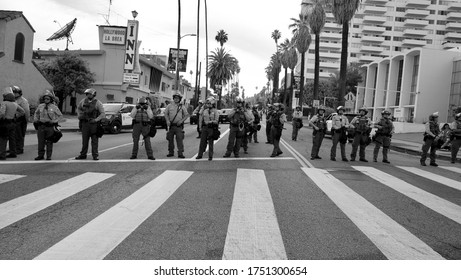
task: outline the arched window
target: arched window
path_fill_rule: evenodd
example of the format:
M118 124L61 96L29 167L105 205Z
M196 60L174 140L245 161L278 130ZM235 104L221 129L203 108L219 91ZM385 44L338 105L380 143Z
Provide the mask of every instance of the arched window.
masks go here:
M17 61L23 62L24 56L24 52L25 38L23 34L22 33L18 33L16 36L15 45L14 60Z

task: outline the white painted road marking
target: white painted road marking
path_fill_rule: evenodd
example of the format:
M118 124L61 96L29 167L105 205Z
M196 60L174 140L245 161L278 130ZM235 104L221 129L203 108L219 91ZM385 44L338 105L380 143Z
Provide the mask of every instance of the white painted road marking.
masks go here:
M102 259L107 255L165 202L193 173L188 171L165 171L165 172L119 203L47 250L35 258L36 259L67 260L65 259L84 260L98 260Z
M461 174L461 168L459 168L451 166L439 166L440 168L448 170L454 172Z
M283 260L287 259L286 253L270 193L264 172L263 170L237 169L237 175L233 201L223 255L223 260L271 260L269 259Z
M0 184L15 180L20 178L27 177L24 175L16 175L4 174L0 174Z
M301 168L306 174L351 220L377 247L388 259L395 260L414 260L419 259L438 260L444 258L422 241L408 231L362 197L353 191L343 183L324 170L309 168Z
M90 187L115 175L114 174L98 173L93 173L89 172L61 182L51 186L6 202L0 205L0 229L5 227L26 217L50 206L62 200Z
M428 172L415 167L414 167L397 166L397 167L419 176L421 176L425 178L447 186L461 191L461 182L444 177L431 172Z
M416 201L458 223L461 224L461 207L414 186L400 179L371 167L359 166L352 166L357 170L385 185L399 192Z

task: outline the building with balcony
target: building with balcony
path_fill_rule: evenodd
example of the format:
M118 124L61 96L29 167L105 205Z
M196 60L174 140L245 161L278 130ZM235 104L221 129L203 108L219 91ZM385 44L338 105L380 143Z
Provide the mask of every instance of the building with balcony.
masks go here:
M419 130L422 124L428 121L428 116L434 112L439 112L439 122L453 121L454 110L461 105L461 52L457 50L438 50L430 48L414 48L405 53L375 61L363 66L365 78L358 88L355 109L365 106L369 109L369 115L374 122L380 119L382 110L389 110L396 119L396 129L403 130L410 132L410 128L419 123Z
M349 30L348 62L368 63L399 55L403 55L415 48L430 48L438 50L442 50L461 46L461 0L363 0L357 12L351 22ZM320 53L338 54L337 58L330 56L328 67L320 67L321 77L328 77L330 73L339 72L339 67L335 69L331 67L332 63L340 62L342 26L336 24L333 14L327 10L325 27L320 35ZM306 80L312 80L314 76L314 63L306 63L305 74ZM313 41L306 55L306 62L314 60L315 45ZM300 71L300 57L296 70L297 77ZM311 3L311 0L304 0L304 2Z

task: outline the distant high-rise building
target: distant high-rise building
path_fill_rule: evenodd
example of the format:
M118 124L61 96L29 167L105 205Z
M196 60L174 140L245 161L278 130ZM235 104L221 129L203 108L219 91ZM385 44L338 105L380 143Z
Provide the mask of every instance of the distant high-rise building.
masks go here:
M348 63L355 62L367 64L373 61L402 54L415 47L422 47L442 50L461 46L461 0L363 0L351 23L349 31ZM320 36L320 78L327 79L332 73L339 72L340 65L342 26L337 24L332 13L327 11L325 26ZM315 45L313 41L306 56L305 78L309 80L314 78ZM296 69L299 76L300 68L300 60Z

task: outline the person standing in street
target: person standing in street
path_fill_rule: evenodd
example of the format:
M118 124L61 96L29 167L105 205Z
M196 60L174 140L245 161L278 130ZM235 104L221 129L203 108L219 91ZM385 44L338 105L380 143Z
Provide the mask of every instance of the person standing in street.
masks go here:
M355 161L356 156L359 145L360 147L359 156L359 160L363 162L368 162L365 157L365 150L368 143L368 138L371 131L371 120L366 116L368 113L368 109L364 107L359 109L359 116L354 117L350 124L350 128L354 128L354 137L352 145L351 161Z
M319 154L319 150L323 140L327 128L326 123L326 119L324 115L326 111L324 107L319 107L317 111L317 114L310 119L309 124L314 128L313 135L313 144L311 152L311 160L320 159L322 158L317 154Z
M85 90L86 97L81 101L77 107L78 118L82 124L82 148L79 156L75 157L76 160L86 159L88 150L89 142L91 137L92 156L94 160L99 160L98 146L99 138L97 135L98 123L100 121L105 117L104 109L102 104L99 100L95 98L97 93L95 89L91 88Z
M267 105L266 120L266 137L267 141L264 143L269 144L273 144L273 142L271 138L271 125L272 127L271 120L271 116L274 112L274 109L272 105L270 104Z
M274 103L274 111L271 115L271 140L272 138L274 148L270 157L275 157L280 155L283 153L280 148L280 141L285 122L287 121L286 116L284 113L284 107L282 104L278 103Z
M438 111L429 116L429 121L425 124L424 143L422 147L422 152L420 162L421 166L426 166L427 155L430 148L430 165L436 167L439 165L436 162L437 141L434 139L439 135L440 131L438 120Z
M453 138L451 142L451 163L455 164L457 156L459 150L461 146L461 113L457 113L455 116L455 121L450 125L452 132L451 130L452 138Z
M203 112L203 102L204 101L200 100L198 101L198 105L193 112L194 113L192 114L196 116L197 124L197 130L198 134L197 139L200 139L201 137L200 122L199 124L200 114L202 110Z
M336 161L336 156L337 144L340 143L340 148L342 161L349 162L346 155L345 148L347 141L347 130L349 127L349 122L348 118L344 116L344 107L340 105L337 109L337 114L332 117L332 127L331 131L332 139L332 145L330 153L330 158L332 161Z
M149 134L151 125L151 121L154 116L152 111L146 98L143 97L139 99L138 103L131 112L131 116L133 120L133 128L132 132L133 144L132 153L130 159L136 159L138 153L140 136L142 135L148 159L155 160L152 148Z
M230 130L228 138L228 143L226 148L226 152L223 157L230 157L232 153L234 153L234 157L238 158L240 149L244 135L245 131L245 123L252 121L246 113L245 115L244 100L240 97L236 97L236 107L231 110L228 116L230 123Z
M7 158L16 158L15 135L16 135L15 126L15 115L18 114L20 115L25 113L23 109L15 102L15 97L13 91L11 87L7 87L3 89L3 101L0 105L0 160L4 160ZM7 156L6 152L7 142L9 145L10 152Z
M23 96L22 89L18 86L13 86L13 92L15 96L16 102L24 111L24 115L17 115L16 118L16 154L24 154L24 141L26 133L27 128L27 124L30 116L30 109L28 101Z
M258 130L258 125L260 129L260 122L261 118L256 105L255 105L252 107L253 121L249 128L250 132L248 136L248 140L251 144L252 138L254 139L254 143L259 143L258 140L257 134Z
M62 116L61 112L57 106L53 104L54 99L54 95L50 90L46 90L44 94L41 98L44 103L39 104L34 114L34 124L37 128L38 150L38 155L34 160L41 160L45 159L45 146L46 148L46 160L51 160L53 149L53 142L47 139L54 135L54 130Z
M184 146L183 142L184 138L184 122L189 116L189 115L185 107L181 104L182 96L178 91L173 94L173 102L168 105L165 110L165 117L168 129L166 136L167 141L168 139L168 148L169 152L166 157L174 157L174 139L176 136L176 140L178 152L178 158L185 158L184 154Z
M375 140L375 146L373 154L373 162L377 162L378 155L380 147L383 146L383 152L382 150L383 158L382 163L390 163L388 159L388 153L391 141L391 138L394 132L394 127L393 123L390 118L391 113L387 110L382 111L382 117L378 123L374 126L377 128Z
M246 121L244 124L244 131L242 141L242 146L244 150L244 154L248 154L248 143L252 141L250 139L249 141L250 133L250 129L254 120L253 114L252 113L251 108L249 103L245 103L244 106L244 110L245 118L250 121Z
M301 110L301 106L297 105L295 109L292 114L292 139L293 141L297 141L298 132L301 128L303 126L302 117L303 115Z
M212 161L214 152L214 143L213 134L214 130L218 128L219 122L219 113L216 107L216 101L214 97L210 97L206 100L205 104L200 113L200 117L198 121L201 137L198 154L196 159L201 159L206 149L208 143L208 160Z

